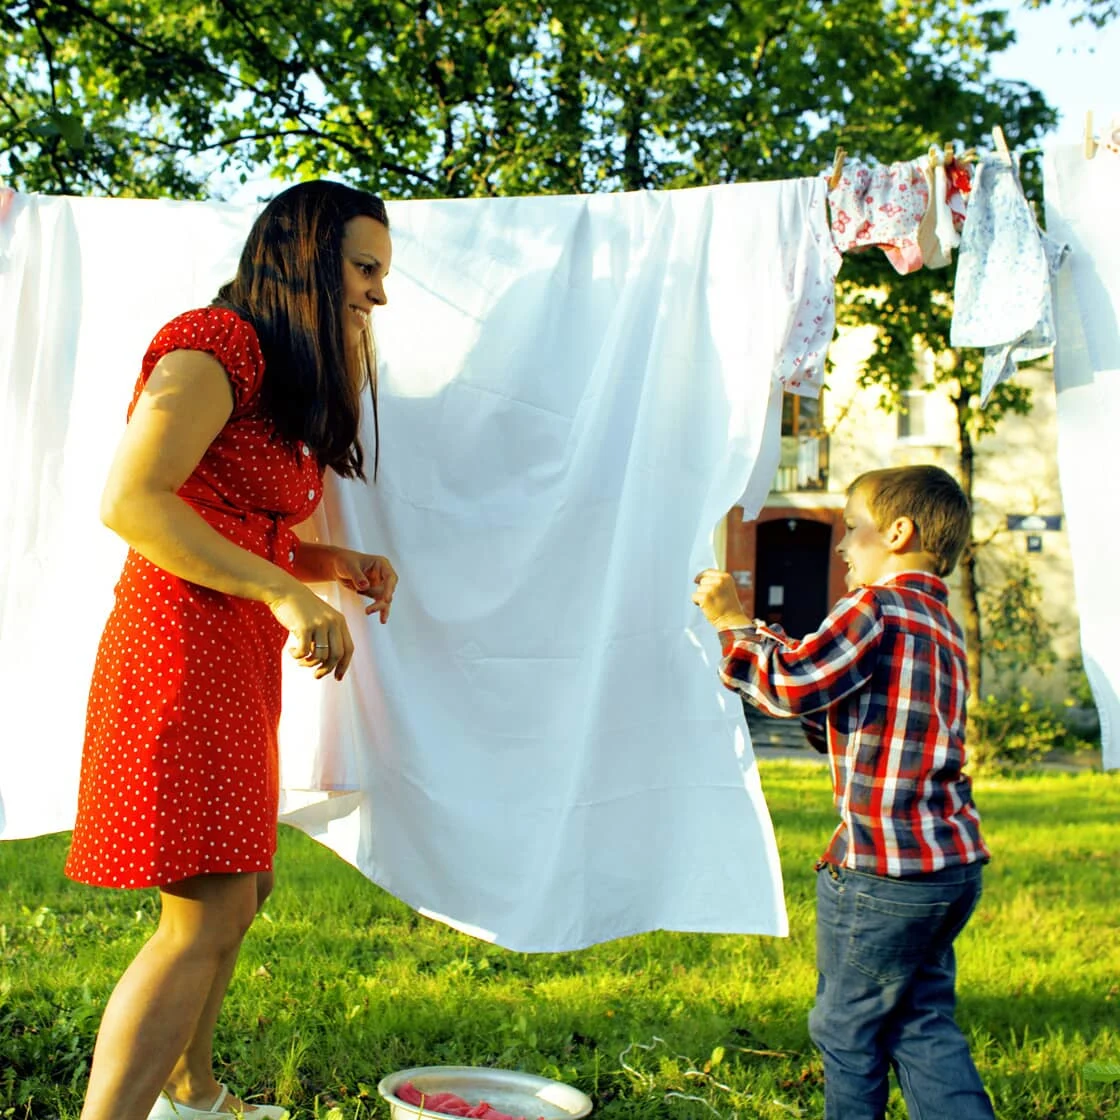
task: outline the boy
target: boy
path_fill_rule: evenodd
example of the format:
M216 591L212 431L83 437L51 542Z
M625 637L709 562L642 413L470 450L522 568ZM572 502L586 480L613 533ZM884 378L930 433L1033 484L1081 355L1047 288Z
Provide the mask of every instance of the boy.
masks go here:
M704 571L693 599L720 633L724 655L720 679L769 715L800 716L812 743L828 752L834 796L842 820L817 868L817 993L809 1031L825 1062L825 1120L881 1120L886 1111L889 1068L894 1067L912 1120L993 1120L994 1112L955 1019L955 941L980 898L982 865L988 861L968 778L962 774L967 683L964 636L947 608L948 590L942 578L952 571L968 538L970 514L965 496L952 476L931 465L868 471L850 486L844 516L847 532L836 549L847 564L848 595L838 602L817 631L797 641L743 616L733 582L725 572Z

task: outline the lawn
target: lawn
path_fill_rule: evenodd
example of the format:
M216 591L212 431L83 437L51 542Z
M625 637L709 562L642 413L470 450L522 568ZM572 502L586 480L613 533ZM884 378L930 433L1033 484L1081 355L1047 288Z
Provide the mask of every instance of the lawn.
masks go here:
M817 1117L822 1113L821 1066L807 1036L806 1019L813 993L813 862L834 825L826 774L816 763L763 761L762 774L782 853L791 926L789 939L661 933L626 938L577 953L527 956L480 943L418 916L300 833L282 828L277 889L247 939L218 1034L220 1074L242 1093L292 1106L299 1120L379 1120L389 1115L374 1086L385 1073L423 1063L517 1067L576 1084L595 1098L594 1120ZM1120 1117L1120 1087L1083 1080L1085 1062L1120 1057L1120 775L1083 773L984 779L976 790L994 856L979 911L960 941L960 1018L1002 1120ZM108 892L71 884L60 876L67 836L0 844L0 1119L76 1118L100 1010L120 972L152 929L158 913L155 892ZM896 1093L890 1116L906 1116Z

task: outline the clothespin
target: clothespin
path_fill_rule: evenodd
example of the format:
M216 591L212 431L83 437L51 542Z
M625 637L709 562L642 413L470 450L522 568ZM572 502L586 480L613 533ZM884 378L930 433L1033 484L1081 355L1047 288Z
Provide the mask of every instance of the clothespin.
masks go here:
M1003 160L1009 164L1012 162L1010 152L1003 132L1001 127L997 125L992 130L992 136L997 152Z
M954 163L955 157L954 144L950 142L945 146L944 153L944 164L947 168Z
M828 186L829 190L834 190L839 184L841 178L846 157L846 150L842 147L837 147L835 152L833 166L828 181Z
M1096 153L1097 145L1093 130L1093 114L1091 110L1086 113L1084 133L1084 154L1086 159L1092 159Z
M1111 152L1115 154L1120 154L1120 115L1112 117L1109 126L1108 139L1102 141L1104 147Z
M956 162L967 165L976 161L976 150L973 148L968 148L956 161Z

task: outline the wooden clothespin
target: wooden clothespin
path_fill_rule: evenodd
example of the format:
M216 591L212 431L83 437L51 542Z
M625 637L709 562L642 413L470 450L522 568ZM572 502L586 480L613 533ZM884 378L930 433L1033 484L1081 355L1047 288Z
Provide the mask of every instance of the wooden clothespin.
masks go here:
M947 167L951 166L955 160L954 143L950 142L944 147L944 165Z
M1012 162L1011 158L1011 154L1001 127L997 125L992 130L992 136L997 152L1003 160L1009 164Z
M1091 110L1086 113L1084 133L1084 154L1086 159L1090 159L1094 158L1097 148L1097 142L1094 135L1093 126L1093 114Z
M1113 156L1120 156L1120 116L1114 116L1109 123L1109 128L1100 141L1100 147L1107 151L1111 151Z
M829 190L834 190L839 184L841 178L846 157L846 150L842 147L837 147L831 172L828 181L828 186Z

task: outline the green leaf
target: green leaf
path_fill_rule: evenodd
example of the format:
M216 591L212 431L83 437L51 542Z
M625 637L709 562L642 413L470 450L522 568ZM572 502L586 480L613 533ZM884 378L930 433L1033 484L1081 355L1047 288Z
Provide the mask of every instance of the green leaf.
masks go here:
M1110 1083L1120 1082L1120 1060L1112 1060L1110 1061L1093 1061L1085 1064L1082 1069L1082 1075L1086 1081Z
M53 113L51 119L57 129L58 133L69 148L76 152L80 152L85 146L85 130L81 118L63 113Z

